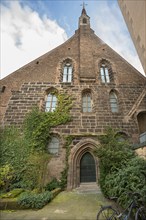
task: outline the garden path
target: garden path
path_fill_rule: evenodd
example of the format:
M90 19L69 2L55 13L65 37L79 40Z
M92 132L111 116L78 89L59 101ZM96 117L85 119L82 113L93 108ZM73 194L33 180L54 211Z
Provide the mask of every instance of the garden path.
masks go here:
M95 220L96 218L97 213L99 210L101 205L106 205L111 203L106 199L104 197L100 190L94 189L91 190L87 187L86 189L84 186L70 192L64 191L62 192L57 196L50 203L40 210L29 210L7 211L2 211L1 214L1 220L83 220L81 219L88 220Z

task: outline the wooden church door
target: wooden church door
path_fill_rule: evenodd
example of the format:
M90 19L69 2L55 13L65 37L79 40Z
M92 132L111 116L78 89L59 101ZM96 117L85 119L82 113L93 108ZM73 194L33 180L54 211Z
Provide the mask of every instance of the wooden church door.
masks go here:
M96 175L95 162L93 156L88 152L84 154L81 159L80 164L80 181L81 183L86 182L96 182Z

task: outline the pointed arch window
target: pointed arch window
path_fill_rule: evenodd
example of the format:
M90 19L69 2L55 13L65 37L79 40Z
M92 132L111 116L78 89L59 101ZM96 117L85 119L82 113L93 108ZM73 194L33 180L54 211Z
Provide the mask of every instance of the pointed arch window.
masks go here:
M116 92L111 91L113 92L110 92L110 103L111 111L114 113L118 112L118 102L117 97L115 93Z
M71 63L67 63L64 65L63 72L63 82L72 82L72 76L73 78L72 74L73 70Z
M46 102L45 111L48 112L53 112L56 108L57 103L57 99L56 95L49 93L51 94L48 94Z
M52 138L49 144L48 145L48 152L52 154L58 154L59 150L59 139L56 137L52 137Z
M91 112L92 111L91 100L91 93L89 92L84 92L82 96L82 111L85 112Z
M102 82L105 83L110 83L109 71L107 66L104 64L102 64L100 68L100 73Z

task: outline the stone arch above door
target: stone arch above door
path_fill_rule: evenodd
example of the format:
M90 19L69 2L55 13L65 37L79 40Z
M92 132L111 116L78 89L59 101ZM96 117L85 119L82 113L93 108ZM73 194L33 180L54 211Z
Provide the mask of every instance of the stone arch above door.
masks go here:
M95 161L96 177L96 182L98 181L98 177L99 173L98 168L98 160L93 153L94 151L94 150L99 143L99 142L89 138L87 139L82 140L72 148L70 154L68 162L69 162L68 178L67 185L68 190L71 189L76 188L80 186L80 163L81 159L85 153L89 152L93 157Z

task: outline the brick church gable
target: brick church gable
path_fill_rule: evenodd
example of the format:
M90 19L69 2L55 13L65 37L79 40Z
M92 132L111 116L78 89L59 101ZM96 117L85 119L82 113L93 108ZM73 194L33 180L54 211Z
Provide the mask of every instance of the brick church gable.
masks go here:
M140 135L146 133L146 129L142 123L146 116L146 97L145 93L146 83L146 78L143 76L133 67L98 37L94 33L90 26L90 18L83 9L79 22L79 27L73 36L64 43L56 48L28 64L1 80L1 111L0 118L2 126L13 124L20 126L23 122L25 115L29 111L36 105L40 107L46 105L47 95L51 89L55 89L59 93L65 93L73 97L73 106L71 110L72 121L65 125L60 125L52 129L52 133L57 134L61 139L68 135L74 135L74 139L71 145L73 155L77 148L79 153L74 158L70 157L70 164L68 176L68 188L73 188L79 186L80 182L80 170L75 170L77 165L73 162L79 163L85 153L92 158L92 152L96 142L98 144L98 135L103 134L105 128L109 126L120 129L128 137L132 144L140 142ZM59 156L53 158L48 166L53 176L59 178L64 167L65 155L65 151L62 141L59 145L60 150ZM96 177L98 180L98 161L95 160L96 168ZM75 174L72 176L71 172Z

